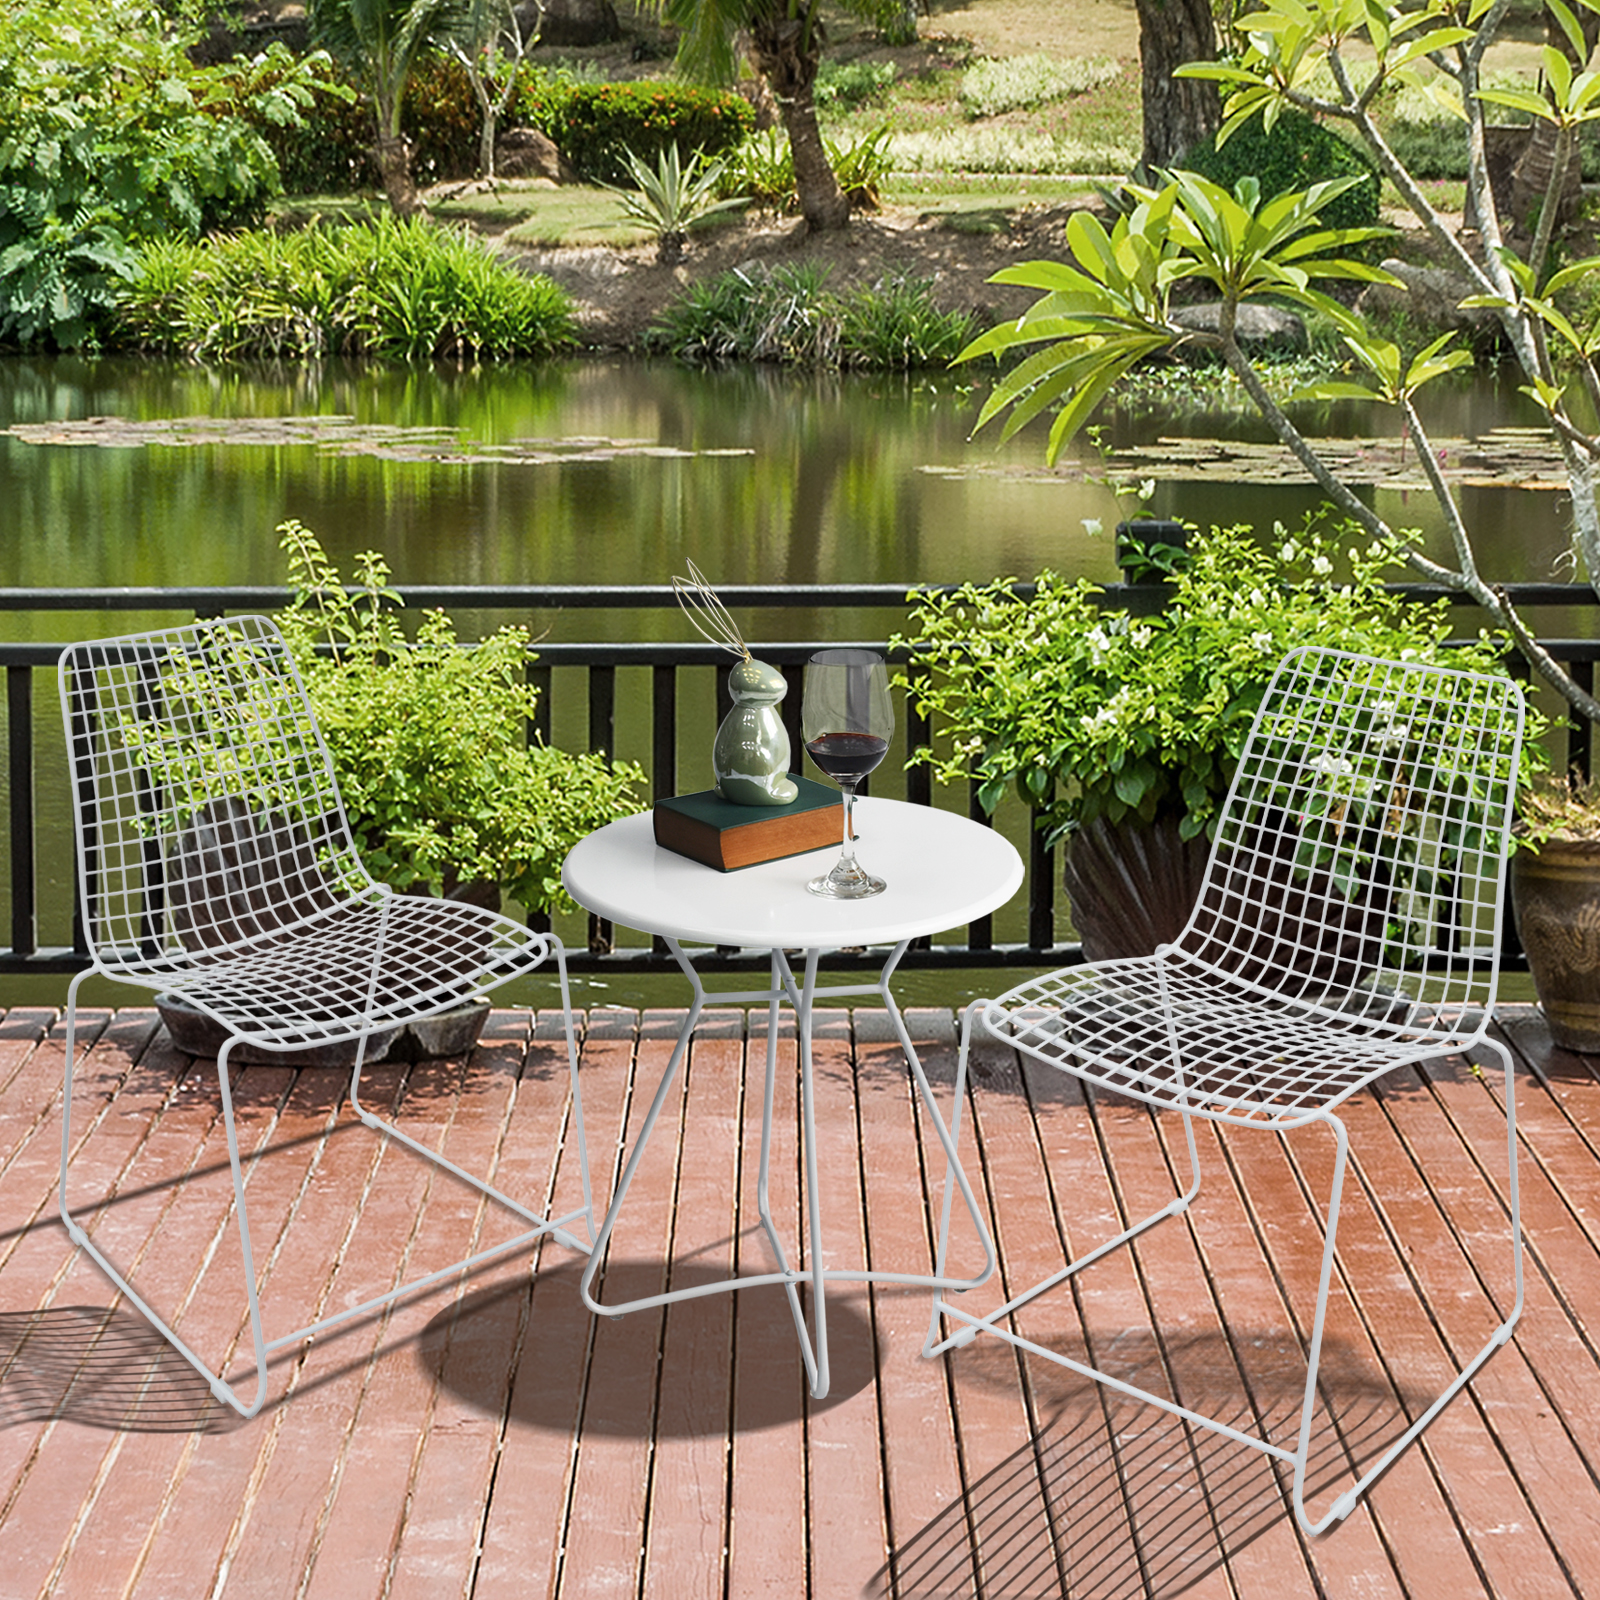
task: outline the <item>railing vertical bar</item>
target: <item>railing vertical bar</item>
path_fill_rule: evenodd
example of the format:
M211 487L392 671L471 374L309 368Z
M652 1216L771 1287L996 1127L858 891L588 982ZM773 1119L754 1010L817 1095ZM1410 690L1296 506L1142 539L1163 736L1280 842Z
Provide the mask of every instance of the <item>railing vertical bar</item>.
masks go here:
M553 670L549 665L535 662L528 665L525 670L526 683L539 695L534 715L529 721L526 732L530 744L549 744L551 740L552 714ZM546 911L530 910L527 914L527 925L536 933L549 933L552 929L552 919Z
M615 746L615 689L616 667L609 665L591 665L588 670L588 738L590 752L612 757ZM595 954L609 954L615 947L614 927L611 921L591 913L588 920L588 948Z
M1028 943L1030 948L1042 951L1053 948L1055 943L1054 923L1056 866L1054 849L1046 844L1041 808L1032 807L1029 814L1028 881Z
M534 662L526 668L526 682L538 693L538 702L529 729L529 737L532 742L549 745L552 738L552 704L553 670L549 665Z
M968 948L975 951L989 951L993 945L993 914L987 914L969 924ZM968 814L971 819L987 827L993 827L993 819L984 809L979 800L980 786L976 780L969 780Z
M7 668L9 808L11 897L11 943L13 955L32 955L37 948L37 900L33 763L32 668L15 664Z
M803 701L803 663L781 668L788 686L781 707L781 715L791 748L790 768L792 772L805 774L814 778L816 774L814 770L808 772L805 755L802 717Z
M677 793L677 732L676 667L670 664L656 664L652 669L652 792L655 799L671 797ZM651 940L652 950L661 955L670 953L665 939L656 934Z
M1578 771L1586 781L1593 775L1592 758L1591 723L1574 709L1570 714L1568 741L1568 769ZM1571 675L1576 685L1590 695L1594 692L1594 662L1590 660L1576 660L1569 663Z

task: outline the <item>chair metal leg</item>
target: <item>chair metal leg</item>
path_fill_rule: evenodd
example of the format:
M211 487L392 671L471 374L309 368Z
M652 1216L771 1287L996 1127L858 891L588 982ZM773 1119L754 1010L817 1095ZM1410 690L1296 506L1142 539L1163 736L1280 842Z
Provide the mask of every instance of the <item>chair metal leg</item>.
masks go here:
M77 987L89 972L77 974L69 986L66 1022L62 1163L58 1197L58 1209L72 1241L94 1260L123 1296L205 1380L213 1396L248 1419L259 1411L266 1395L266 1346L262 1333L245 1202L244 1187L227 1073L227 1057L234 1041L229 1039L219 1054L218 1071L235 1201L235 1215L241 1241L257 1379L254 1397L248 1404L137 1292L127 1278L96 1245L69 1210L66 1191L68 1159L70 1152L71 1092L74 1066Z
M1336 1142L1335 1168L1329 1198L1322 1260L1297 1437L1292 1450L1244 1432L1027 1339L998 1322L1165 1217L1182 1213L1199 1191L1199 1167L1191 1115L1184 1114L1192 1174L1191 1186L1179 1199L982 1317L968 1314L936 1295L928 1344L923 1353L931 1355L969 1342L982 1332L993 1333L1014 1346L1279 1460L1291 1469L1290 1496L1297 1522L1308 1535L1318 1535L1349 1516L1370 1486L1420 1434L1512 1334L1523 1308L1525 1285L1517 1164L1514 1073L1509 1051L1497 1040L1487 1036L1481 1041L1499 1056L1504 1074L1509 1178L1508 1188L1515 1294L1511 1311L1482 1348L1435 1399L1335 1501L1323 1517L1313 1522L1307 1511L1304 1496L1323 1336L1336 1252L1338 1222L1348 1155L1348 1136L1341 1119L1325 1111L1305 1120L1327 1124ZM941 1313L962 1325L956 1333L935 1344Z
M974 1318L950 1305L938 1291L934 1295L928 1335L921 1352L927 1358L971 1343L980 1331L1000 1331L989 1326L994 1320L1006 1316L1044 1294L1161 1221L1185 1212L1200 1191L1201 1175L1192 1117L1185 1112L1183 1118L1191 1170L1189 1187L1168 1204L1004 1303L984 1318ZM952 1116L951 1145L947 1152L946 1190L941 1211L939 1250L935 1276L943 1276L946 1232L951 1203L950 1169L953 1165L958 1178L961 1172L955 1156L954 1136L960 1126ZM964 1089L973 1024L986 1000L973 1001L964 1012L957 1072L958 1110ZM954 1333L940 1340L940 1317L948 1312L961 1323Z
M206 1381L213 1395L248 1419L259 1412L266 1394L268 1357L276 1351L304 1341L344 1321L380 1310L403 1296L416 1294L547 1236L586 1254L592 1245L568 1232L565 1225L580 1220L589 1239L594 1235L592 1200L578 1084L577 1051L564 956L558 948L573 1114L573 1136L578 1142L584 1204L580 1209L548 1221L360 1105L359 1082L368 1036L360 1037L350 1085L350 1104L362 1123L387 1138L394 1139L533 1225L518 1236L269 1341L264 1334L231 1093L229 1057L237 1039L228 1037L218 1055L217 1066L257 1381L253 1399L247 1405L235 1388L215 1372L136 1291L128 1279L95 1244L69 1210L66 1188L71 1145L71 1107L78 988L90 971L77 974L68 987L61 1168L57 1207L71 1239L92 1258L120 1292Z

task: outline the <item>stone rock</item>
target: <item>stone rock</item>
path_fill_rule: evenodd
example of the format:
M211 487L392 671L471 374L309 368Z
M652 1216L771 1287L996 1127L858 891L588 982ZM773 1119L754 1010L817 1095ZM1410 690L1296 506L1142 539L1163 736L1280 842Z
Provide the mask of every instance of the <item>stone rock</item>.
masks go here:
M496 176L506 178L537 178L559 183L571 183L575 174L558 148L545 134L534 128L514 127L504 130L496 143Z
M526 4L518 7L517 14L525 38L532 40L536 33L540 44L562 46L586 46L613 42L622 36L616 11L610 0L544 0L544 5Z
M1308 348L1308 338L1303 320L1293 313L1279 308L1246 303L1238 306L1235 325L1236 336L1241 346L1250 346L1258 349L1303 352ZM1220 324L1221 302L1201 302L1173 309L1172 319L1181 326L1197 332L1216 333Z
M1381 262L1382 269L1403 281L1404 288L1372 283L1363 292L1357 308L1363 311L1380 310L1405 311L1424 326L1440 330L1455 329L1482 331L1494 328L1498 324L1494 312L1484 308L1462 309L1458 302L1477 291L1468 280L1445 268L1417 266L1392 258Z

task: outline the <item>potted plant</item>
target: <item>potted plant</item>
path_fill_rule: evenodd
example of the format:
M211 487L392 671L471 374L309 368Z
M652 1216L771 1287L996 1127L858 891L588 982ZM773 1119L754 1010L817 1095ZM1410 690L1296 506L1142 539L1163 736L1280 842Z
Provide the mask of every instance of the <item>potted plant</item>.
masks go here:
M1039 810L1050 842L1067 839L1065 877L1075 926L1088 960L1147 953L1179 933L1197 897L1212 830L1262 694L1276 662L1295 646L1317 644L1395 658L1439 661L1496 671L1499 649L1487 639L1447 650L1448 605L1408 603L1384 587L1396 558L1387 546L1351 543L1349 528L1309 522L1292 537L1279 524L1265 547L1245 527L1196 532L1171 576L1168 604L1155 615L1133 616L1106 608L1098 586L1043 573L1030 588L1006 580L943 594L914 594L913 631L895 642L911 652L908 681L922 709L937 716L942 740L913 754L945 781L975 779L981 805L991 813L1009 791Z
M560 883L561 862L579 838L637 808L644 774L634 765L527 742L526 729L537 707L538 691L525 680L532 645L526 629L508 625L477 644L462 644L444 612L425 612L413 638L404 630L386 563L372 551L357 557L357 583L350 593L311 530L292 520L279 528L294 597L279 619L329 749L357 847L369 872L399 892L443 894L498 909L505 895L530 912L571 908ZM395 1050L452 1055L472 1045L488 1008L484 1001L446 1018L415 1026ZM175 1039L190 1019L168 1017ZM203 1054L205 1041L186 1032Z
M1513 911L1541 1007L1555 1045L1580 1053L1600 1054L1600 789L1570 776L1547 775L1526 789L1520 801L1518 841L1511 868Z

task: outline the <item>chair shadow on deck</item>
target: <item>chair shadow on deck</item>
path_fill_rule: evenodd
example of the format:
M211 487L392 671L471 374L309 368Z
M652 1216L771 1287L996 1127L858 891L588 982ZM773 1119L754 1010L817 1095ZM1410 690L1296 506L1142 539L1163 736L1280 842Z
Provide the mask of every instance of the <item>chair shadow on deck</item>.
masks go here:
M214 1399L206 1382L143 1317L128 1308L78 1305L0 1313L0 1426L60 1420L125 1432L224 1432L243 1422Z
M1071 1374L1029 1362L1035 1404L1045 1417L1034 1438L975 1481L933 1520L900 1542L862 1592L865 1600L1134 1600L1181 1595L1280 1523L1297 1542L1286 1470L1249 1447ZM1376 1457L1402 1421L1393 1392L1377 1373L1329 1339L1324 1342L1324 1372L1307 1475L1307 1502L1349 1484L1353 1464ZM1303 1393L1286 1371L1281 1385L1256 1384L1257 1415L1239 1386L1232 1346L1219 1335L1165 1341L1166 1358L1179 1374L1183 1401L1246 1433L1264 1429L1275 1442L1293 1442ZM1016 1384L1012 1353L994 1346L957 1357L957 1384ZM1148 1334L1116 1342L1117 1370L1131 1381L1169 1394ZM1041 1342L1084 1360L1082 1343L1047 1339ZM992 1370L972 1370L971 1356L988 1354ZM1235 1333L1236 1347L1250 1348L1255 1336Z

